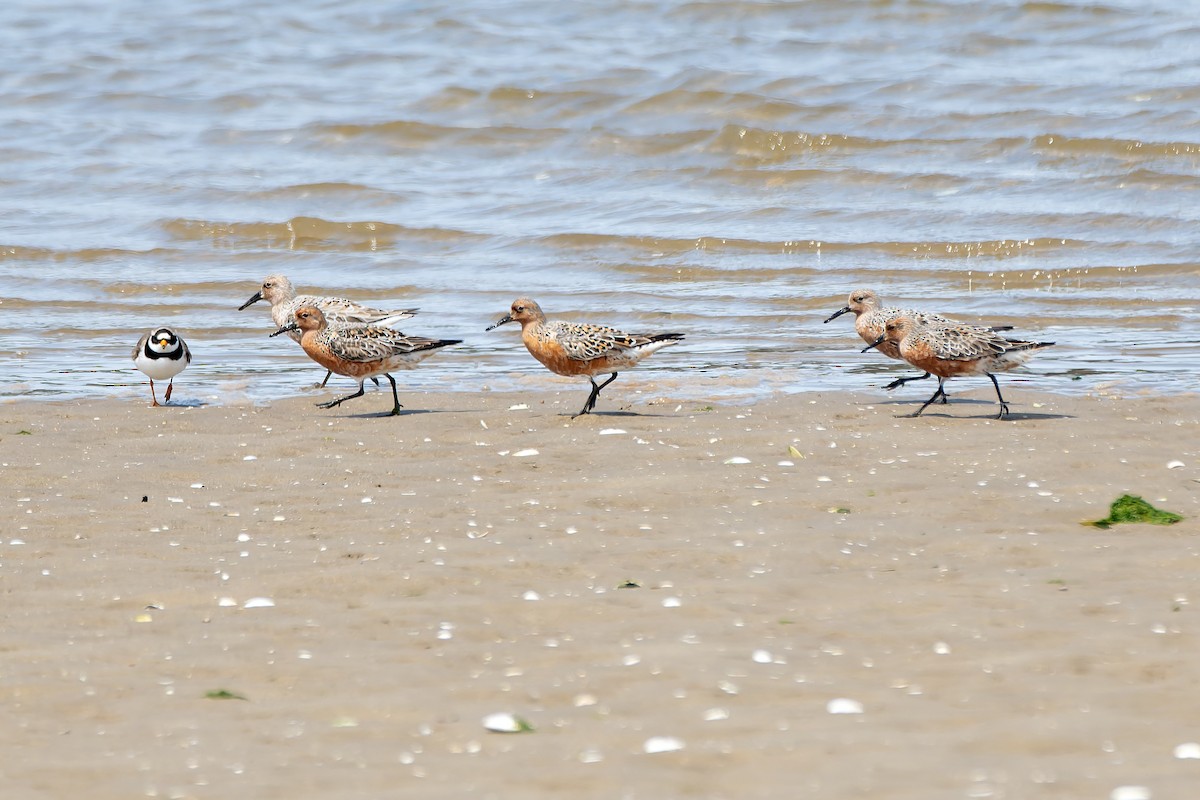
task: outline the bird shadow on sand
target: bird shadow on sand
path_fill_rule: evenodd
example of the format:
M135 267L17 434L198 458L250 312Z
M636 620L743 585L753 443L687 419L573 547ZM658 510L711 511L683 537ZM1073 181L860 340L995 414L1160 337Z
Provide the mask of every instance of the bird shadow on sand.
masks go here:
M559 413L555 416L570 420L581 420L589 418L664 418L670 416L679 416L675 414L618 410L613 410L611 411L592 411L587 414Z
M436 409L406 408L402 407L399 414L393 414L390 409L381 411L352 413L343 412L338 413L328 409L324 410L327 416L344 419L357 419L400 418L419 415L453 413L449 410Z
M918 418L934 417L950 419L954 418L969 419L996 419L999 411L996 401L980 399L952 397L949 404L931 404ZM1010 411L1003 417L1003 421L1012 421L1050 419L1071 419L1074 415L1019 410L1011 400L1008 404ZM911 415L919 409L924 401L916 401L900 399L894 399L872 404L879 406L891 406L899 410L906 405L912 409L906 413L895 414L897 419L915 418ZM990 407L986 413L977 414L971 413L955 413L955 407L962 407L963 412L974 411L979 407Z
M176 398L169 401L160 403L158 407L169 408L175 407L186 408L198 408L208 406L208 402L198 399L184 399Z

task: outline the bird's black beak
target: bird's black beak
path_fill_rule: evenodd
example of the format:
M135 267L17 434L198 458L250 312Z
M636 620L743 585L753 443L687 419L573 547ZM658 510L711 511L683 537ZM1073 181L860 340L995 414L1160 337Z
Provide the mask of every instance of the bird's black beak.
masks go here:
M263 299L261 291L257 292L244 303L237 309L240 311L245 309L251 305Z
M827 323L835 319L843 314L851 311L852 309L848 306L837 311L824 320L824 323Z
M868 351L877 347L886 341L886 335L880 335L873 343L863 348L861 352L864 353Z
M269 338L293 331L300 330L299 325L295 323L290 324L282 327L273 333L269 335Z
M492 325L485 329L485 332L490 331L504 324L515 321L510 315L506 315L500 319Z

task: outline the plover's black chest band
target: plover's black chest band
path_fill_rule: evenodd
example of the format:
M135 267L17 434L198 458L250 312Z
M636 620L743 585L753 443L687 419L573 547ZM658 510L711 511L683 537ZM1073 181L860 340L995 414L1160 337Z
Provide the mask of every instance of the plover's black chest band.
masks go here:
M178 349L164 353L153 350L148 342L144 348L144 355L148 358L153 360L162 359L177 360L182 357L182 350Z

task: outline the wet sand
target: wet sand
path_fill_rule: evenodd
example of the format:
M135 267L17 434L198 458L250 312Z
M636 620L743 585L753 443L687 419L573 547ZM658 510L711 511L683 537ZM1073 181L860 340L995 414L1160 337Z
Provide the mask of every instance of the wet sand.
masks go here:
M950 386L955 403L903 419L928 392L783 395L745 407L605 392L597 415L570 420L587 393L574 383L558 392L402 394L408 414L384 419L388 396L376 392L333 411L314 409L316 394L260 405L149 408L139 399L0 404L0 460L5 494L0 551L4 617L0 786L7 798L428 798L1108 798L1120 786L1147 786L1155 800L1190 797L1200 783L1200 760L1176 758L1176 746L1200 740L1194 690L1200 680L1200 396L1059 396L1005 384L1014 419L997 422L991 387ZM1083 527L1125 491L1187 516L1176 526ZM535 729L513 735L486 731L483 717L512 711ZM652 737L671 737L682 750L644 753Z

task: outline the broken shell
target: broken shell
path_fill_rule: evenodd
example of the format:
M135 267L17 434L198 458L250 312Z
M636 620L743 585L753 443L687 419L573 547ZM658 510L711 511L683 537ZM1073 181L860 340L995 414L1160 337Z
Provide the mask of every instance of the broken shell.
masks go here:
M1152 794L1148 787L1135 785L1125 785L1114 788L1110 794L1110 800L1151 800Z
M485 716L482 720L483 727L490 731L502 733L509 733L528 732L533 730L533 726L525 720L509 712L496 712Z
M655 736L646 740L643 746L643 752L648 754L677 751L682 750L686 747L684 741L676 737L662 736Z
M827 702L827 712L831 714L859 714L863 713L863 706L861 702L847 698L837 698Z
M1173 754L1176 759L1200 759L1200 743L1192 742L1178 744L1174 749Z

